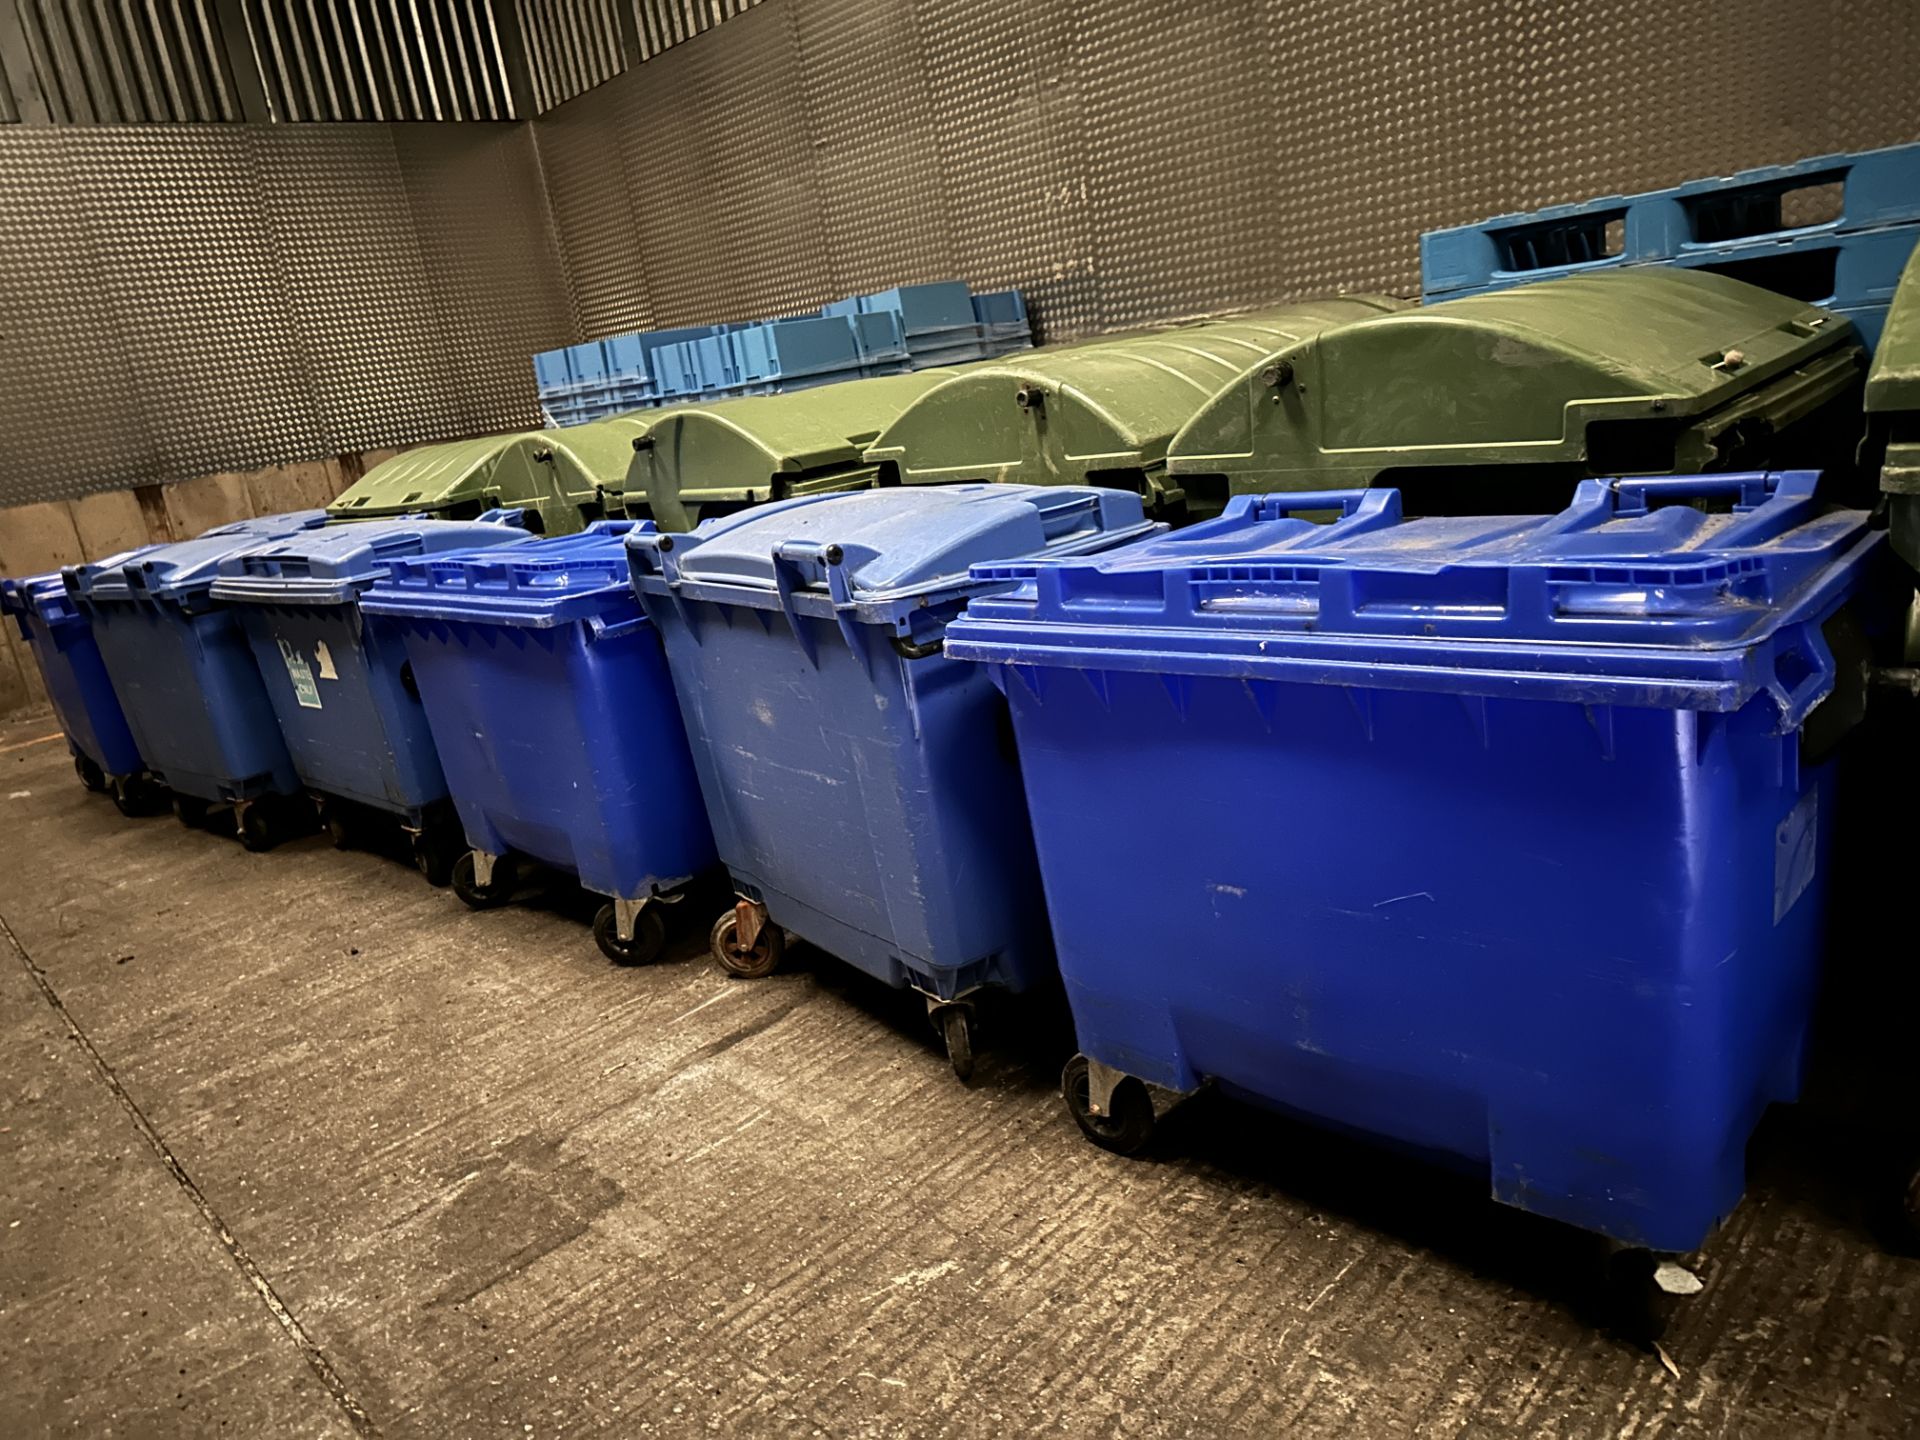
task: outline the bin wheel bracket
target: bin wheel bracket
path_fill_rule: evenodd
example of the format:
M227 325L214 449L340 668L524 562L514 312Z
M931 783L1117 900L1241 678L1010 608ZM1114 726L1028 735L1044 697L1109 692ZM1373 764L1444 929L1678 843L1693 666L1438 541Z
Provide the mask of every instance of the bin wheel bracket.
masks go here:
M660 908L649 904L649 897L626 899L615 897L600 908L593 922L594 938L603 955L618 965L643 965L656 959L664 948L667 936L666 922Z

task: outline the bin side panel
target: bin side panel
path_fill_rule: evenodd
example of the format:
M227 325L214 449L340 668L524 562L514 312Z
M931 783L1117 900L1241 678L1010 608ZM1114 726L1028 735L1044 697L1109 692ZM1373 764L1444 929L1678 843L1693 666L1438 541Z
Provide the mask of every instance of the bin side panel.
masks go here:
M657 635L645 625L595 639L587 622L537 629L463 620L408 619L400 625L451 794L471 846L494 853L517 852L577 875L584 887L609 895L637 898L680 885L715 864L712 842Z
M236 607L300 779L310 789L412 818L447 794L424 710L406 691L401 675L406 650L396 635L382 646L372 620L364 621L356 605L304 606L248 604Z
M1319 1121L1442 1155L1485 1173L1496 1198L1635 1243L1690 1249L1740 1198L1744 1143L1766 1102L1791 1098L1813 990L1833 780L1828 770L1799 773L1795 737L1773 737L1762 704L1730 717L1335 687L1045 669L1033 683L1006 676L1058 947L1083 1051L1118 1068L1184 1091L1205 1080ZM1157 859L1153 883L1121 884L1150 844ZM1178 777L1150 788L1115 782L1127 775Z
M230 613L218 610L191 615L170 606L106 602L94 608L93 629L137 743L151 770L174 790L211 801L246 799L264 792L295 793L299 785L270 704L239 623Z
M109 775L125 776L137 774L145 767L89 626L84 621L68 620L52 625L31 612L24 618L31 643L29 647L39 668L54 712L72 747L76 748Z
M1001 699L982 668L936 657L910 662L894 654L879 627L859 627L857 655L833 622L801 615L805 646L779 612L692 602L695 631L671 600L649 594L646 603L665 641L722 861L743 889L765 900L774 919L858 967L894 985L912 984L946 998L985 983L1023 990L1051 963L1037 874Z

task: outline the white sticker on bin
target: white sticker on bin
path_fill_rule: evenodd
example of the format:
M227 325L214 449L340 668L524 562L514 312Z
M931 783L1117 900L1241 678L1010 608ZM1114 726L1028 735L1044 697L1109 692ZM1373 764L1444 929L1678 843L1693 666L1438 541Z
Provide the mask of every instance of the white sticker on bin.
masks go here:
M280 640L278 646L292 685L297 703L304 708L322 708L318 687L311 668L304 656L287 641Z
M338 680L339 676L332 661L330 651L325 641L316 643L316 661L319 679Z
M1809 789L1777 828L1775 854L1774 923L1778 925L1814 880L1817 867L1818 818L1817 811L1817 790Z

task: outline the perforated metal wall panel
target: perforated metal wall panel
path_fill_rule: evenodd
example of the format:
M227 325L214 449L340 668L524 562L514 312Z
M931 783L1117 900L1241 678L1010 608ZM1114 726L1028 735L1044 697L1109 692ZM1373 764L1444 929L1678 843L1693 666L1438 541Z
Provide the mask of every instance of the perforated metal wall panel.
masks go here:
M598 336L649 328L655 324L650 281L623 160L620 137L639 125L623 113L638 103L632 87L603 87L554 112L552 122L536 129L542 173L563 252L577 324L585 335Z
M234 127L172 126L72 130L73 178L88 207L98 278L116 315L145 424L162 474L172 477L260 466L324 454L324 441L300 365L296 335L260 194L250 136Z
M711 38L674 48L607 87L615 91L631 85L638 99L620 141L656 322L664 326L775 314L816 305L833 296L830 260L821 232L817 181L795 40L784 5L770 0L722 27L725 45Z
M8 127L0 133L0 338L8 377L0 389L0 445L16 462L0 469L0 506L539 423L529 355L577 337L529 131L524 125L392 126L381 125Z
M0 468L0 504L20 503L120 487L150 478L157 468L111 298L99 284L89 229L88 202L75 186L67 133L12 127L0 133L0 355L5 356L5 380L0 385L0 445L12 459Z
M796 33L798 70L803 83L807 132L813 139L815 193L833 277L855 291L948 277L955 262L949 224L950 179L942 173L918 22L909 5L874 5L865 0L814 0L786 6ZM718 51L734 44L731 30L711 46Z
M441 318L441 332L462 434L473 435L539 424L540 417L531 364L532 353L568 344L576 337L565 277L542 188L532 132L525 124L397 125L391 131L427 278Z
M428 278L392 136L386 126L317 125L252 131L264 207L284 281L301 365L327 455L353 452L457 434L464 421L457 381L448 364L436 294Z
M1704 174L1920 138L1911 77L1920 71L1920 7L1907 0L1750 0L1737 6L1617 0L1582 6L1452 0L1074 0L1048 7L1004 0L768 0L756 9L629 71L590 97L627 151L641 253L611 246L599 265L576 232L581 211L555 204L586 331L617 308L615 272L650 276L655 319L664 324L758 313L795 301L945 274L1026 290L1038 325L1055 338L1342 288L1416 291L1418 232L1502 211L1663 185ZM596 148L587 127L574 127L566 144L580 154ZM535 123L569 125L572 103Z
M1614 0L1587 6L1400 0L1067 0L1055 6L963 0L622 0L623 53L655 56L527 125L0 127L0 325L9 371L0 393L0 444L37 462L0 471L0 504L536 422L531 352L631 328L778 314L888 283L950 275L1026 291L1039 330L1053 338L1338 289L1416 289L1418 232L1479 216L1817 154L1920 139L1911 78L1920 71L1920 7L1907 0L1752 0L1737 6ZM391 13L391 0L360 0L341 21ZM461 15L521 13L495 0Z

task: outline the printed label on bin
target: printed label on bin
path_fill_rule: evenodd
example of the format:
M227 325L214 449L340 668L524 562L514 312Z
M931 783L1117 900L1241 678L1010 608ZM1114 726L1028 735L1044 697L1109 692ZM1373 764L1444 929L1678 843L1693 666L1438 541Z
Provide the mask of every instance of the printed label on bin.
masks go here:
M336 680L340 677L332 662L330 651L325 641L316 643L316 661L319 679Z
M300 707L320 709L322 705L316 681L311 668L304 656L285 640L280 640L278 644L281 655L293 686L295 697Z
M1817 863L1817 791L1810 790L1798 802L1776 831L1774 903L1774 923L1778 925L1814 880Z

